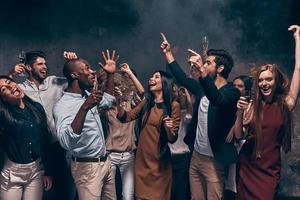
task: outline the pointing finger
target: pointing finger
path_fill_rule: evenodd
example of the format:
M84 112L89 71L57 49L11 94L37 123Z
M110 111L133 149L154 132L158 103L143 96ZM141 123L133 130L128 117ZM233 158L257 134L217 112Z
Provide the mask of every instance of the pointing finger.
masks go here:
M294 30L298 28L298 25L292 25L287 29L290 31Z
M188 49L187 51L195 55L200 56L199 54L191 49Z
M168 42L166 37L162 32L161 35L163 39L163 41L164 41Z

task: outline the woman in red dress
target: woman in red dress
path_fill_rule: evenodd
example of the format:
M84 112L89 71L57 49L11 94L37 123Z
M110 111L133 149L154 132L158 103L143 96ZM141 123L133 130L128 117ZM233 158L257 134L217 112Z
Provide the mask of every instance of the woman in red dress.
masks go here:
M251 103L247 102L245 97L241 97L237 104L238 110L238 114L234 129L235 137L238 139L245 137L246 141L240 152L240 161L238 164L237 191L237 199L244 200L271 200L275 199L276 194L280 179L281 162L280 151L281 146L285 152L290 151L291 145L291 112L295 107L300 86L300 26L294 25L288 29L293 31L296 45L295 57L296 61L293 77L289 88L288 80L284 74L280 71L276 65L268 64L260 66L253 71L254 85L254 92ZM246 127L247 134L243 135L242 126ZM247 109L249 105L251 109Z

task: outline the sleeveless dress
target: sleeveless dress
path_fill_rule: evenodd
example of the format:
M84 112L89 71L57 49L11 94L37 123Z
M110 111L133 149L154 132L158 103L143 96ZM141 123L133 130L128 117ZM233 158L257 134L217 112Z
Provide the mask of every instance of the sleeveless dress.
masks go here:
M255 151L255 145L253 131L254 127L254 123L250 123L250 129L247 139L240 152L240 160L238 166L237 187L237 200L274 200L278 188L280 177L281 163L280 148L281 146L278 140L279 135L283 129L283 115L280 108L275 102L271 104L265 104L263 107L262 134L262 147L261 158L256 158L254 151Z

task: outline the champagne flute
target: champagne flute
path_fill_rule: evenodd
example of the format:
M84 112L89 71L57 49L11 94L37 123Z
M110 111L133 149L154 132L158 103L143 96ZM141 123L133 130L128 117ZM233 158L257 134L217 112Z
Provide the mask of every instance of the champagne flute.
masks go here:
M25 66L26 53L22 50L23 51L19 52L18 56L19 62L20 64L24 64ZM23 77L26 76L25 73L21 73L21 74L18 75L21 76Z
M208 47L209 43L208 37L205 35L206 36L202 36L202 45L203 55L205 59L207 56Z

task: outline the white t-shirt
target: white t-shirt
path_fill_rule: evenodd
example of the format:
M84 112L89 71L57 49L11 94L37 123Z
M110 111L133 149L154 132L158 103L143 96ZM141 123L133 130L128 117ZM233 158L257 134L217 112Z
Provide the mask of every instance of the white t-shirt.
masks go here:
M196 138L194 146L195 151L196 151L200 154L212 157L214 157L212 152L208 135L207 127L208 123L208 115L209 101L206 96L203 96L200 101L199 107L198 110L198 120L196 134Z
M186 153L190 152L189 148L184 142L184 138L186 135L186 131L187 127L190 122L192 117L191 115L186 113L186 110L182 110L181 113L181 120L178 132L178 137L175 143L171 144L169 142L169 147L172 155L173 154L179 154Z

